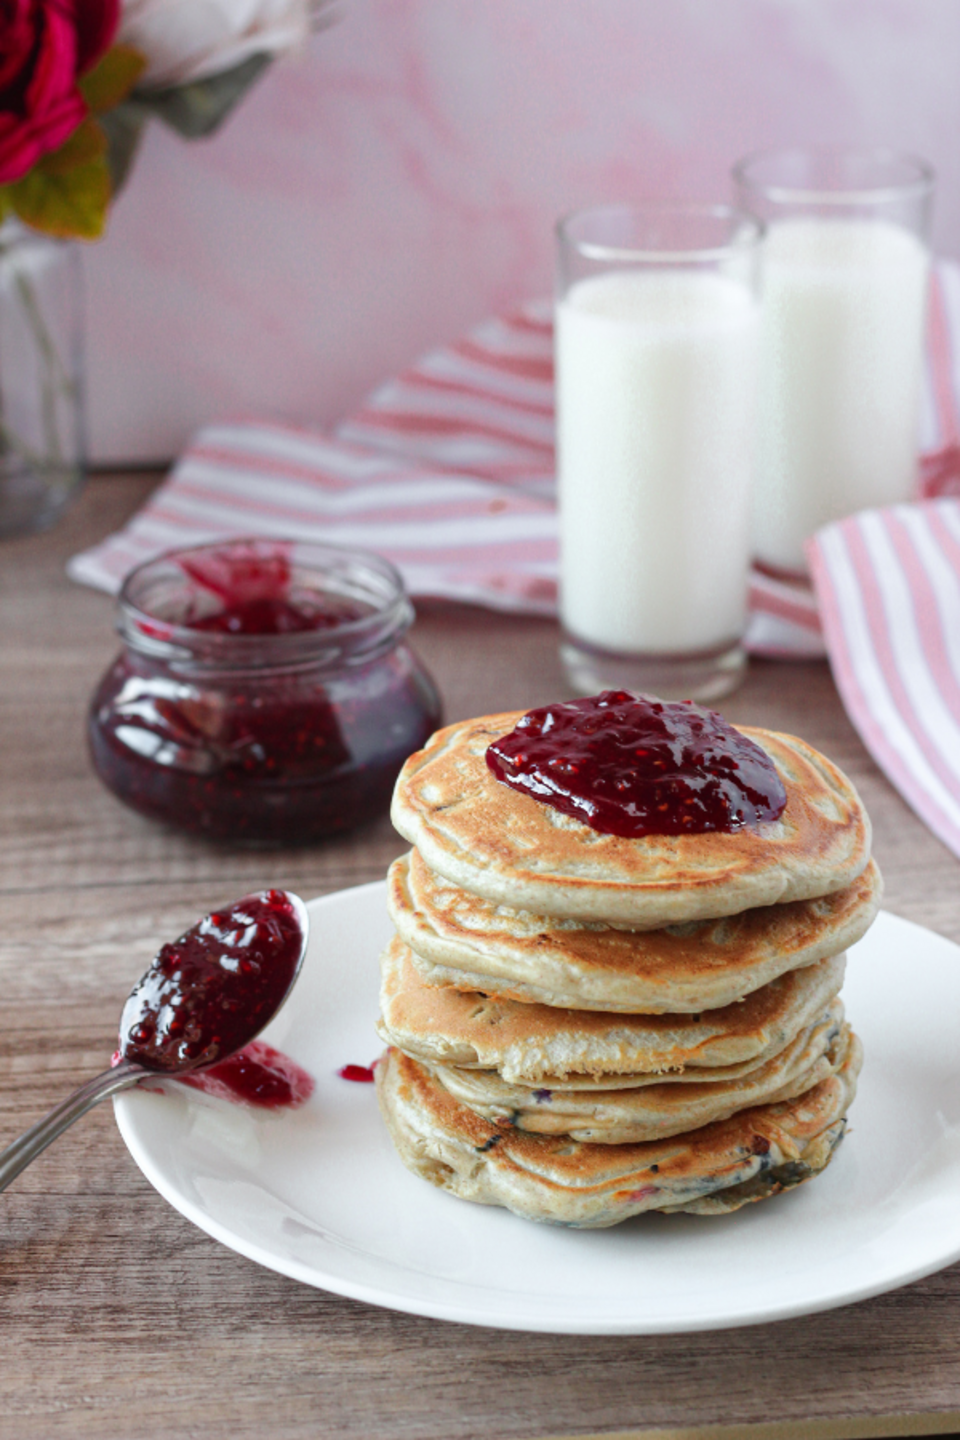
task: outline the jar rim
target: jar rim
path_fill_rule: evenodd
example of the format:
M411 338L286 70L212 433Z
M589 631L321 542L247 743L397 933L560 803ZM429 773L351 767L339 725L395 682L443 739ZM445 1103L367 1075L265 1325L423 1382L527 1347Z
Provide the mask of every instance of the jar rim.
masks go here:
M355 663L368 660L395 644L414 620L414 612L398 568L375 552L309 540L247 535L222 537L195 545L174 547L142 562L125 577L117 601L117 629L127 646L159 660L189 662L204 669L262 668ZM264 634L215 631L164 615L158 595L170 605L174 598L219 593L199 577L197 565L204 557L227 568L257 565L285 567L288 578L300 580L300 589L360 600L367 613L313 629Z

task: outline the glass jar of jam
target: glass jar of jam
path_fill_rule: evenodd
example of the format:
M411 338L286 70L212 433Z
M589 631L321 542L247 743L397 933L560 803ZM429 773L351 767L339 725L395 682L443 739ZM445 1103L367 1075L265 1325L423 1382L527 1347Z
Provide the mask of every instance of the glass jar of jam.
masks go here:
M318 544L241 538L169 553L138 567L126 580L119 598L118 629L125 647L101 680L90 704L88 734L93 763L102 780L122 800L145 815L210 839L264 846L306 844L355 826L386 810L400 765L440 723L440 701L434 682L403 638L415 615L396 568L374 554Z

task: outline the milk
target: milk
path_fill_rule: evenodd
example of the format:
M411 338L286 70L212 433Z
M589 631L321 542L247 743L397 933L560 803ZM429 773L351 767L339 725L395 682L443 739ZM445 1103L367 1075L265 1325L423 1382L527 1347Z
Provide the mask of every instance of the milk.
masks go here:
M746 283L716 272L637 270L612 271L576 282L557 305L556 319L557 440L560 517L561 618L568 633L589 645L620 652L664 655L715 649L737 640L744 626L749 543L750 489L759 308Z
M866 507L909 499L915 489L919 401L929 252L911 232L884 219L801 218L773 222L762 249L763 309L754 545L759 559L782 569L803 569L803 541L824 523Z

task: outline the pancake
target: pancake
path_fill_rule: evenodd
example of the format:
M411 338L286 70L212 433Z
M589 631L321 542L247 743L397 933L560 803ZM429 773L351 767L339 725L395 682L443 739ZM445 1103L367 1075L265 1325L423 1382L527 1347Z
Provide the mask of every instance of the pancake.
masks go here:
M840 953L860 939L874 919L881 901L882 881L873 861L852 884L827 896L749 910L738 915L637 933L594 922L553 919L489 902L432 873L416 850L394 862L388 874L388 908L398 932L414 952L416 967L427 984L450 985L553 1006L635 1013L696 1012L729 1004L788 971Z
M825 1130L806 1145L799 1160L780 1164L756 1175L750 1180L706 1195L677 1207L663 1206L664 1213L679 1212L702 1215L728 1214L748 1204L769 1198L814 1178L825 1169L845 1133L846 1116Z
M603 1089L618 1075L635 1085L637 1075L691 1079L736 1079L783 1050L796 1034L820 1017L842 985L846 958L841 955L784 975L737 1003L699 1015L631 1016L556 1008L423 985L412 962L413 956L398 936L393 938L381 957L381 1019L377 1029L386 1042L423 1061L499 1072L507 1082L524 1085L582 1086L592 1080Z
M532 1088L507 1084L495 1071L468 1070L445 1066L425 1067L452 1097L500 1128L507 1126L535 1134L564 1135L588 1143L618 1144L650 1141L689 1132L757 1105L792 1099L839 1070L848 1053L851 1031L843 1022L843 1008L838 1000L818 1021L799 1034L782 1052L739 1079L704 1079L696 1083L663 1082L613 1090L588 1090L572 1088Z
M463 1199L505 1207L526 1219L583 1227L605 1227L650 1210L720 1213L766 1197L809 1179L827 1164L843 1134L845 1112L854 1095L862 1055L855 1035L839 1071L792 1100L752 1108L686 1135L631 1145L598 1145L498 1128L457 1102L424 1068L395 1049L389 1049L376 1066L377 1089L384 1118L403 1163L417 1175Z
M490 902L547 916L602 922L640 930L735 914L751 908L827 895L852 884L868 864L871 825L851 783L835 766L798 738L745 727L742 732L768 752L783 780L789 798L781 818L735 831L626 838L602 833L496 780L484 762L487 745L514 728L523 711L473 719L441 730L405 763L395 788L392 812L394 827L417 848L431 871Z

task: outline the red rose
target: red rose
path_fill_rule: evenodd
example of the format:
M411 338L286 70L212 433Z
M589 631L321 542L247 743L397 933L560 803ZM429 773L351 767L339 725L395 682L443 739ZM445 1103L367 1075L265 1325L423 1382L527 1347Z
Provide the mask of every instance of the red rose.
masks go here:
M26 174L40 157L62 146L88 113L77 85L77 79L93 66L110 44L119 19L119 0L0 0L0 184L12 183Z

